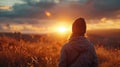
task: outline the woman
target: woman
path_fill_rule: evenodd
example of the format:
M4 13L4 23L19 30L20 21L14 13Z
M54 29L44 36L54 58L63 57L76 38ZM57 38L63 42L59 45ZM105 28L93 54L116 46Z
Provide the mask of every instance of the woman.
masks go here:
M59 63L59 67L98 67L98 60L93 44L91 44L85 36L86 30L86 23L84 19L83 18L80 18L76 19L72 26L72 34L70 38L69 42L64 45L61 51L60 61Z

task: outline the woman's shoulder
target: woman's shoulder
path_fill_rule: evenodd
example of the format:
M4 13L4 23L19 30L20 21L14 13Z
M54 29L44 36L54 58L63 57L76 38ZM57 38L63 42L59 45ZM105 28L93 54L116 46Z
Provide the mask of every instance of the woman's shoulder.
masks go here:
M62 50L69 50L71 47L69 42L68 42L64 44L62 48Z

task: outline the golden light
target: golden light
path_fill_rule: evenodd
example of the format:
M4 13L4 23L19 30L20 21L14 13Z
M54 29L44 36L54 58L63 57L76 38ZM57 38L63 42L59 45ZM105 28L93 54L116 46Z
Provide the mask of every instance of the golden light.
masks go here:
M67 23L69 22L64 20L65 21L63 21L60 20L56 21L56 23L51 27L51 31L55 32L56 34L61 35L63 36L71 33L71 23ZM59 21L59 22L58 23L58 21Z
M51 16L51 13L47 11L45 11L45 15L49 17Z
M11 10L13 9L9 6L0 6L0 9L3 10Z
M58 28L58 32L63 33L67 32L67 28L63 26L62 26Z

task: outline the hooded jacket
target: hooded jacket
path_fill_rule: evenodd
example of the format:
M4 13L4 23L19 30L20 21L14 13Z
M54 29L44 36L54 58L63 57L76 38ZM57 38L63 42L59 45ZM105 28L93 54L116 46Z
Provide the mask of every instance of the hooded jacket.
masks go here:
M66 43L63 47L61 51L60 62L59 63L59 67L98 67L98 60L94 47L85 37L81 36L77 37L71 37L68 43Z

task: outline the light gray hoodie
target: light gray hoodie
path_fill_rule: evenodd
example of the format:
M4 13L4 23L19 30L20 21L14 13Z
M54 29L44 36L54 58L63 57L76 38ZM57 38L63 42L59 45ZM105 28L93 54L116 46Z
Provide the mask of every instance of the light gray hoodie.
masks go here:
M77 37L71 37L68 43L64 45L61 51L60 62L59 63L59 67L98 67L98 60L94 47L85 37L81 36Z

